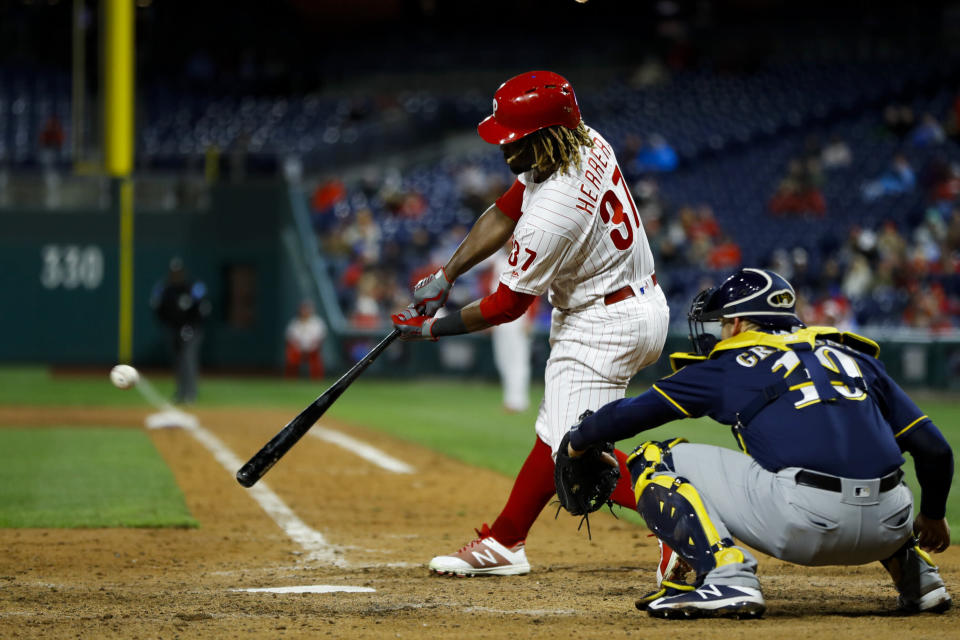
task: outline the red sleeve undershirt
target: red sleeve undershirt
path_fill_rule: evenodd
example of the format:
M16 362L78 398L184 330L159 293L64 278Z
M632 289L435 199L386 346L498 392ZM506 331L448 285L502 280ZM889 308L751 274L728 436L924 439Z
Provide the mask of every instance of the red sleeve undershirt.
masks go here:
M512 321L518 318L523 314L536 298L534 295L515 292L501 282L496 291L482 299L480 303L481 314L485 321L492 325L497 325Z
M513 184L501 197L496 200L495 204L503 213L516 222L520 219L522 213L521 209L525 187L518 179Z

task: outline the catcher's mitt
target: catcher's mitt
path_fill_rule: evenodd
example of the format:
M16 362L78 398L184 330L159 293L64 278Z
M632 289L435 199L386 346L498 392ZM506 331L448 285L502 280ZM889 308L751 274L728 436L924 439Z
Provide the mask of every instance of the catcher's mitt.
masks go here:
M610 497L616 487L620 476L619 465L611 464L611 459L615 462L613 442L600 443L592 446L582 455L573 459L568 455L569 434L565 434L557 453L554 476L559 505L573 515L582 515L587 523L589 536L589 522L587 515L607 505L613 505Z

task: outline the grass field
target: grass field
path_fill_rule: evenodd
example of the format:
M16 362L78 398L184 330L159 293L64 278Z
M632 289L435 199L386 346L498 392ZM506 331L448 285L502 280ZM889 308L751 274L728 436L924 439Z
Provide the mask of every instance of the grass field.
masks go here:
M519 469L533 441L533 424L542 387L531 388L532 408L523 414L503 414L499 386L486 382L360 380L352 386L329 411L330 418L387 432L399 438L414 442L472 464L512 476ZM53 375L46 368L0 368L0 405L73 406L139 406L145 403L136 391L118 391L109 384L106 368L100 375ZM207 377L201 381L199 407L256 407L289 409L291 418L333 381L295 381L278 378L243 378ZM619 447L628 450L641 441L680 435L692 441L734 448L735 444L728 428L706 419L675 422L644 433ZM955 450L960 450L960 403L950 396L917 393L915 399L941 429ZM960 542L960 492L954 491L948 503L948 517ZM169 398L174 386L169 376L159 375L149 378L161 394ZM907 483L916 488L911 459L907 456ZM644 390L639 387L628 392L631 396Z
M132 429L69 428L0 429L0 527L130 527L198 526L187 509L184 498L164 460L160 457L145 432Z

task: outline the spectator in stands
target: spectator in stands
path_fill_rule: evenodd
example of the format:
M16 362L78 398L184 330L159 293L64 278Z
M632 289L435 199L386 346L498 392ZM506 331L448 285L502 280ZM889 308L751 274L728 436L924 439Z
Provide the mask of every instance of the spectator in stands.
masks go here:
M903 139L913 128L915 124L915 117L912 108L908 105L897 103L891 103L886 106L883 113L883 119L884 125L887 131L898 139Z
M849 146L843 139L838 136L833 136L828 143L822 150L820 156L822 167L827 170L841 169L849 167L852 163L853 159L852 152Z
M818 294L824 296L831 297L840 293L842 285L842 270L839 261L833 257L829 257L823 262L818 283Z
M319 230L329 228L329 224L332 220L336 205L345 201L347 193L346 186L343 181L338 178L329 178L319 182L313 192L310 200L311 212L315 228Z
M374 265L379 261L382 235L379 225L375 221L372 211L368 208L364 208L357 211L353 222L346 227L343 232L343 241L352 248L353 255L357 256L366 265Z
M723 234L718 243L713 246L707 256L706 263L709 268L716 270L728 270L732 271L740 266L742 262L742 252L739 246L733 238L728 234Z
M286 345L285 362L285 372L288 377L295 377L299 375L303 364L307 364L307 371L309 378L322 378L324 373L324 367L322 355L323 342L327 334L327 328L324 322L315 312L312 300L303 300L299 307L298 313L288 324L285 334Z
M842 331L856 331L857 327L852 305L844 295L836 295L820 301L814 308L814 319L816 325L836 327Z
M420 219L427 210L427 202L423 195L415 189L410 189L402 187L402 180L397 176L395 180L392 179L386 183L379 194L387 211L394 217L409 219Z
M944 221L938 210L931 209L926 212L923 223L915 228L913 234L913 245L911 253L911 257L914 262L922 261L925 265L925 269L932 268L940 261L942 253L942 243L946 238L947 229Z
M949 308L948 299L942 286L935 283L919 286L915 285L911 292L910 298L904 310L901 320L908 327L925 329L935 332L949 331L954 327L948 312Z
M689 237L694 238L698 238L704 236L708 238L712 241L718 239L721 234L720 226L716 219L713 209L707 204L700 204L695 210L688 226L687 231Z
M894 156L888 169L876 178L861 185L861 192L864 200L869 202L885 196L901 194L911 191L916 183L916 179L914 171L905 155L898 153Z
M374 329L379 328L383 316L377 298L377 277L373 271L367 271L361 275L357 282L355 302L353 309L349 316L351 325L355 328L362 329Z
M659 219L663 214L664 204L657 181L651 176L647 175L637 180L632 189L638 214L645 228L649 222Z
M681 217L679 213L669 217L665 225L662 225L663 230L662 235L663 236L659 243L660 252L659 257L665 264L679 265L684 263L687 249L689 242Z
M815 325L813 307L807 294L803 290L795 288L797 296L795 306L795 311L800 320L809 326Z
M960 198L960 164L955 162L944 165L942 173L935 172L930 186L929 197L931 203L935 206L947 205L948 206Z
M507 187L501 173L488 172L480 165L473 163L467 163L456 171L455 178L456 186L460 193L461 202L477 217L485 210L489 202L495 199L504 192Z
M955 207L951 210L949 220L947 223L947 230L945 238L945 249L950 252L960 251L960 207Z
M797 291L805 291L811 289L815 286L817 275L813 273L810 267L809 255L806 249L802 247L794 247L790 253L790 258L792 275L789 280Z
M907 245L906 241L897 228L895 220L886 220L883 224L876 240L876 249L877 257L881 260L885 260L902 261L906 254Z
M65 133L62 123L56 115L50 115L44 123L38 135L38 141L42 164L54 163L59 160L65 140Z
M634 172L638 174L670 172L677 168L678 162L678 156L673 148L662 135L655 133L649 136L647 143L639 149L633 159Z
M777 273L792 282L793 270L793 264L788 250L782 247L778 247L772 251L769 257L767 268Z
M843 278L841 290L846 297L852 299L858 299L868 295L872 287L873 279L873 271L869 260L864 254L857 254L851 261Z
M909 132L909 140L910 144L916 147L924 147L931 146L943 143L946 137L943 128L936 118L929 112L922 115L920 122Z
M769 210L775 214L804 214L822 218L826 211L826 202L820 187L823 179L818 160L811 158L794 158L789 162L787 175L781 180L774 195L768 203Z

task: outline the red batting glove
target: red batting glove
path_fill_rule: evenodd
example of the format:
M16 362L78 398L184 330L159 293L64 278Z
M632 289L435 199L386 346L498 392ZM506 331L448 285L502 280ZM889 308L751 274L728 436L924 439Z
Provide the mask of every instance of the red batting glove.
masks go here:
M413 307L409 307L398 314L393 314L391 317L394 327L401 332L400 338L405 341L409 341L428 340L435 341L438 339L432 335L431 331L435 318L424 315L418 315L417 311Z

